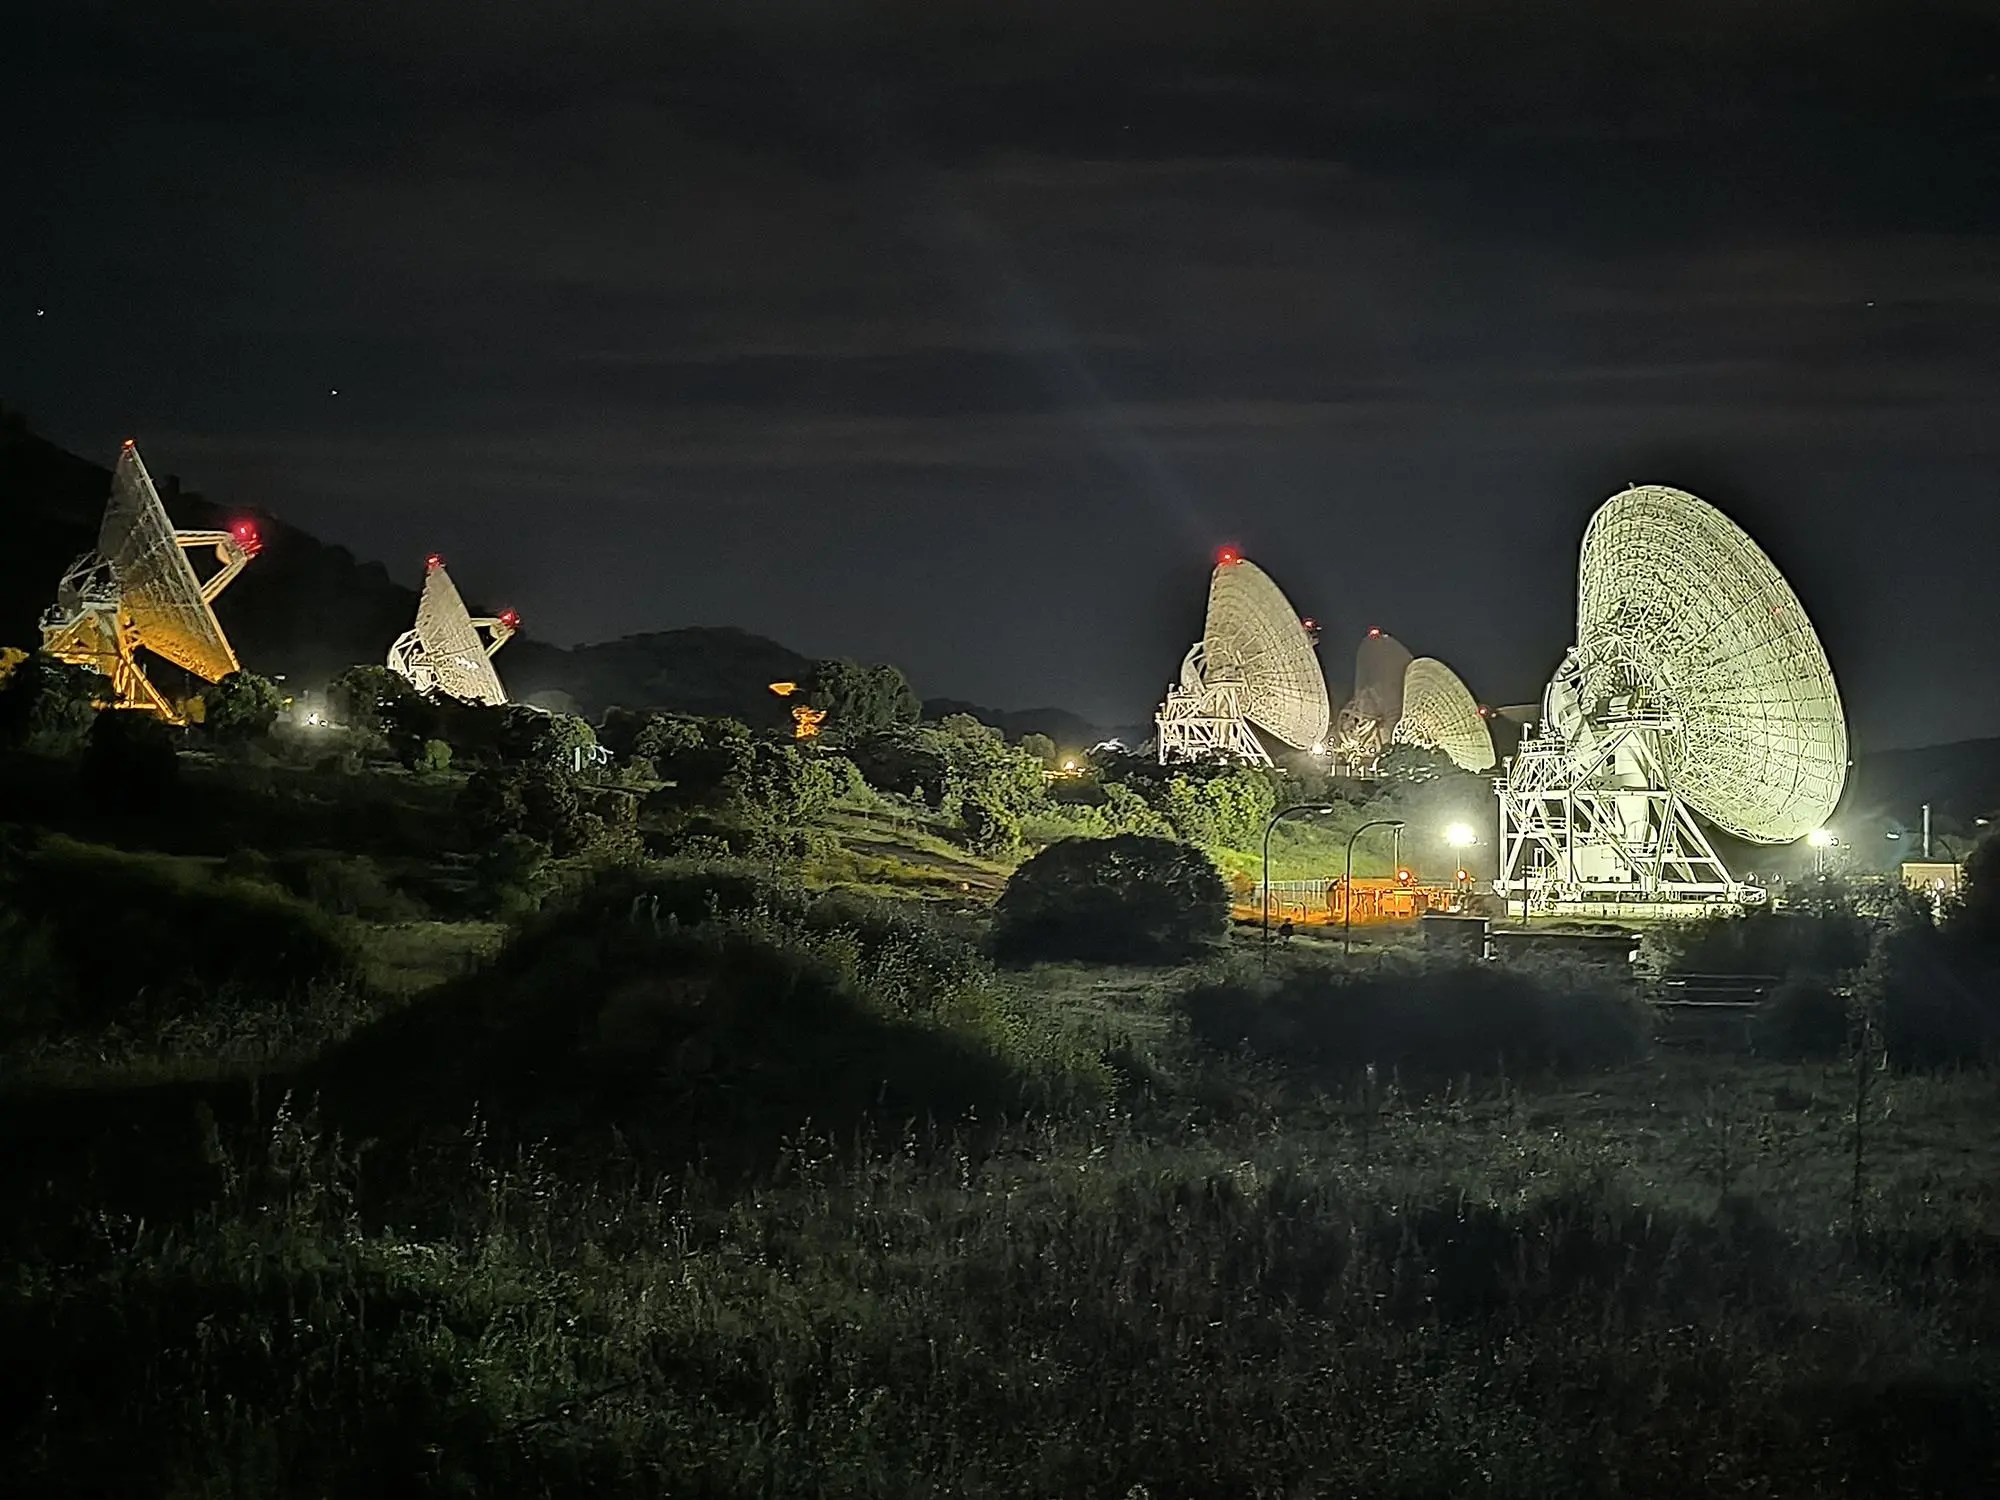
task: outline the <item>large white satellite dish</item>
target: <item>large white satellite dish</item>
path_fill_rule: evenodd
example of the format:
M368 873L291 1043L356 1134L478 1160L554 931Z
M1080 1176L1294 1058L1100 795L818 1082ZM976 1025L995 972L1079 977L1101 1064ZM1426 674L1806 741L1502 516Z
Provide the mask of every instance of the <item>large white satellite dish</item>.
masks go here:
M1335 768L1347 774L1366 777L1376 775L1381 754L1392 742L1394 729L1402 716L1405 679L1413 658L1409 650L1394 637L1378 628L1370 628L1356 650L1354 691L1335 721L1332 751Z
M440 557L430 556L414 626L391 645L387 664L421 693L438 693L470 704L505 705L507 697L491 658L518 628L518 617L509 611L495 617L471 617Z
M1393 731L1393 742L1444 753L1462 770L1484 773L1496 763L1491 733L1482 710L1468 688L1443 662L1427 656L1413 660L1405 672L1400 715Z
M1298 750L1323 750L1329 722L1329 702L1311 624L1301 619L1269 576L1233 551L1224 549L1211 577L1204 634L1184 658L1179 682L1171 687L1156 717L1160 762L1225 754L1267 765L1271 758L1256 729Z
M146 677L137 652L143 649L211 683L239 670L238 659L213 610L213 601L260 549L256 532L246 521L227 531L175 529L133 441L121 448L95 551L77 560L58 586L57 601L43 616L44 649L65 660L93 667L111 679L113 706L145 709L180 723L182 712ZM221 567L204 582L195 574L188 553L211 547Z
M1577 639L1545 694L1542 720L1499 783L1504 847L1500 886L1548 901L1761 899L1763 893L1732 878L1701 824L1759 844L1792 842L1819 826L1832 811L1845 784L1848 744L1842 704L1824 651L1795 594L1770 560L1741 529L1710 505L1678 489L1642 485L1616 494L1597 511L1586 530L1579 569Z

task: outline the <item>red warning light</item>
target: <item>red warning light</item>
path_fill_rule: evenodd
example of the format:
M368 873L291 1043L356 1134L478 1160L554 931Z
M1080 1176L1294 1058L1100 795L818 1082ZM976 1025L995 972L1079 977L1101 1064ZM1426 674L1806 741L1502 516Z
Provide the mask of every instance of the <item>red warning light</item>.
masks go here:
M128 450L134 448L135 444L135 440L129 437L122 442L122 447Z
M1406 885L1412 883L1414 876L1412 871L1407 868L1399 868L1396 873L1396 877L1399 883Z
M1369 638L1379 638L1382 634L1380 627L1370 627L1367 633Z
M1241 560L1239 551L1232 547L1224 547L1219 550L1217 556L1218 565L1226 566L1235 564Z
M440 554L432 553L426 557L426 572L435 571L443 566L443 560Z
M1484 718L1491 717L1492 711L1490 707L1484 705L1480 705L1477 711L1480 717Z
M1302 627L1308 630L1312 630L1317 628L1317 624L1316 620L1310 617L1306 617L1301 620Z
M500 623L511 630L517 627L519 622L519 614L515 611L510 609L502 612L498 617Z
M245 520L234 523L230 529L230 533L237 548L247 556L255 556L261 549L261 539L254 523Z

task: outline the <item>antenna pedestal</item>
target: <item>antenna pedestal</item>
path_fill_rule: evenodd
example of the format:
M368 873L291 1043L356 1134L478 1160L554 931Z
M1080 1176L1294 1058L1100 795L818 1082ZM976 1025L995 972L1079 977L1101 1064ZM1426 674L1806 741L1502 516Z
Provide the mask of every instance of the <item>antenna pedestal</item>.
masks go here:
M1753 904L1764 900L1764 890L1735 879L1685 800L1669 788L1655 740L1671 729L1656 717L1600 720L1588 742L1573 744L1549 733L1530 737L1495 784L1500 807L1502 849L1496 895L1520 898L1539 909L1673 903Z

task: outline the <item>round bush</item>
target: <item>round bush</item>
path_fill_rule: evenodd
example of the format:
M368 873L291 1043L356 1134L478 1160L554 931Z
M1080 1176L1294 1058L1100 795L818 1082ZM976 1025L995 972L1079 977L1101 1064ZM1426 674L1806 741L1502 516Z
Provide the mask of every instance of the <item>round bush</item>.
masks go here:
M995 952L1012 959L1064 958L1127 962L1182 962L1207 952L1225 936L1229 915L1229 895L1213 862L1197 848L1168 839L1131 834L1102 839L1064 838L1019 867L996 906Z

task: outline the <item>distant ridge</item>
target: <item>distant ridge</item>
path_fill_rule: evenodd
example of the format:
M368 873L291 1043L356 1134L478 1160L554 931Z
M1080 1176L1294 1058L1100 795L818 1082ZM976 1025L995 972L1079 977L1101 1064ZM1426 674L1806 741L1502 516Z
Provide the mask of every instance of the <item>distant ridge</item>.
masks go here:
M218 506L165 472L154 475L171 516L182 525L218 526L246 517L256 520L264 550L219 603L216 611L246 667L299 686L321 683L351 664L383 662L390 642L414 620L419 591L394 581L380 562L364 561L254 506ZM504 678L514 699L598 717L611 706L733 716L755 725L780 729L790 724L787 705L767 691L773 681L805 679L814 659L775 641L736 626L687 626L566 649L522 633L505 650ZM111 480L109 469L50 444L0 408L0 520L9 540L0 550L0 645L34 646L39 640L39 620L65 567L93 545ZM972 712L1014 737L1039 730L1065 748L1084 748L1105 736L1079 716L1054 708L1008 713L945 698L925 704L928 716Z

